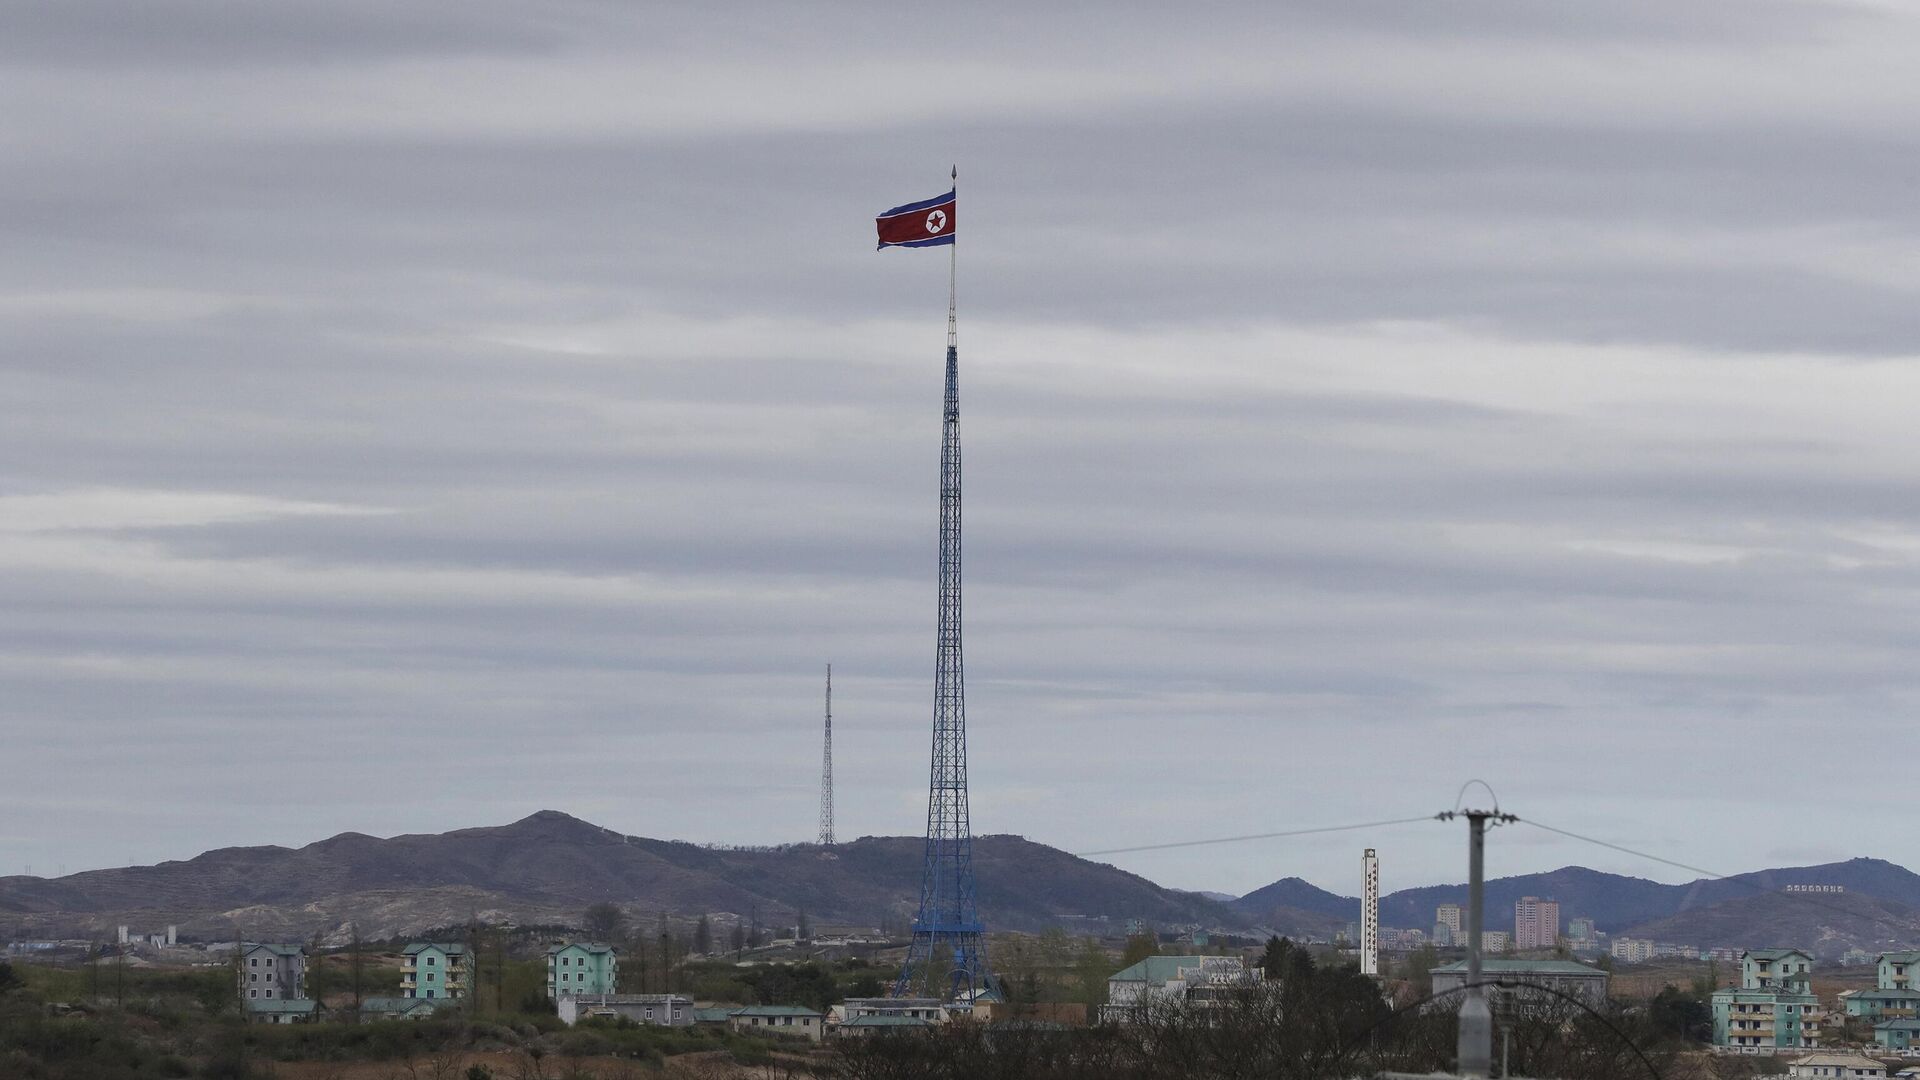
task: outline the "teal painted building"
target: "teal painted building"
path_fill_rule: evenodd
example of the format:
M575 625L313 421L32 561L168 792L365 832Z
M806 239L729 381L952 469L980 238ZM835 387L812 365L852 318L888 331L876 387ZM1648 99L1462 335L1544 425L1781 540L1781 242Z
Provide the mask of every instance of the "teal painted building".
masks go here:
M1808 953L1792 949L1762 949L1745 951L1742 955L1742 989L1752 990L1785 989L1804 992L1811 980L1812 958Z
M1906 951L1881 954L1876 960L1877 974L1877 986L1884 990L1920 990L1920 985L1916 985L1916 976L1920 976L1920 951Z
M1881 1022L1874 1026L1874 1038L1876 1043L1889 1049L1898 1050L1906 1050L1920 1047L1920 1019L1896 1019Z
M604 944L575 942L550 947L547 951L547 993L550 1000L558 1001L563 997L582 995L611 995L618 992L618 970L617 951L612 947Z
M1824 1014L1817 997L1810 992L1812 956L1795 949L1765 949L1742 953L1742 987L1717 990L1711 997L1715 1045L1736 1048L1817 1048L1822 1045Z
M1909 989L1864 989L1841 993L1840 998L1845 1014L1850 1017L1858 1017L1875 1020L1913 1019L1920 1015L1920 991Z
M416 942L407 945L402 954L402 991L405 998L461 1000L467 997L473 985L473 958L471 952L463 943Z

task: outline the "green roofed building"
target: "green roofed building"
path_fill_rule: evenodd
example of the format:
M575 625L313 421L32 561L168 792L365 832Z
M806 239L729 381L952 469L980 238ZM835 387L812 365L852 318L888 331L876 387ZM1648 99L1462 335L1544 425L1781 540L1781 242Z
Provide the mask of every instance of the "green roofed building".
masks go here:
M295 999L278 998L274 999L249 999L245 1003L248 1022L280 1024L301 1023L315 1020L319 1013L319 1002L309 999Z
M1208 1007L1228 995L1244 993L1263 984L1264 974L1259 968L1248 968L1240 956L1152 956L1125 968L1108 977L1108 1002L1100 1007L1099 1018L1102 1023L1127 1023L1140 1017L1146 1010L1177 1006Z
M404 948L402 958L402 982L403 996L410 998L462 1000L467 996L473 985L473 958L470 950L462 943L414 942Z
M241 999L247 1003L305 999L305 949L298 944L242 943L238 953L238 983Z
M448 1003L445 999L435 999L392 997L370 997L363 1000L358 1008L362 1020L401 1019L417 1020L431 1017L439 1008Z
M1882 954L1876 958L1877 976L1877 986L1882 989L1920 989L1916 982L1916 976L1920 976L1920 951L1902 951Z
M932 1021L918 1017L884 1014L865 1014L843 1021L836 1029L836 1035L847 1038L868 1037L879 1034L886 1034L930 1031L937 1025Z
M1581 1005L1597 1009L1606 1002L1609 974L1603 969L1565 960L1485 959L1482 964L1482 981L1496 984L1487 988L1490 1001L1497 1006L1554 1011L1562 1007L1577 1011ZM1431 973L1431 992L1438 1007L1455 1007L1468 981L1468 965L1464 960L1434 968Z
M1742 953L1742 988L1749 990L1781 989L1805 993L1811 978L1812 958L1808 953L1794 949L1757 949Z
M1920 1046L1920 1019L1898 1019L1883 1021L1874 1025L1874 1039L1877 1044L1892 1050L1909 1050Z
M752 1006L733 1011L729 1017L729 1026L736 1032L794 1038L803 1038L816 1043L822 1041L824 1034L824 1014L801 1006Z
M1873 1020L1913 1019L1920 1015L1920 990L1903 989L1862 989L1843 992L1840 999L1845 1015Z
M606 944L575 942L550 947L547 951L547 996L557 1002L566 996L587 995L613 995L618 991L618 961L616 949Z
M1822 1046L1824 1011L1810 988L1812 957L1797 949L1758 949L1742 953L1742 987L1717 990L1711 998L1716 1047L1764 1053L1784 1048L1816 1049Z

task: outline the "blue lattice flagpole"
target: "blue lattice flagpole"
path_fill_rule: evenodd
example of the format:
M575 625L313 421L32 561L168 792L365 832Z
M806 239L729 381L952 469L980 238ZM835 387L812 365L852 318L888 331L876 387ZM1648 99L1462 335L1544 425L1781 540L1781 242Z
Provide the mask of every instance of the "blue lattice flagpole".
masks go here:
M900 997L922 990L939 996L956 997L984 987L988 969L983 929L978 917L972 868L962 638L962 579L961 450L959 425L956 297L957 241L950 246L950 281L941 466L937 641L930 784L920 906L912 927L912 943L893 992Z

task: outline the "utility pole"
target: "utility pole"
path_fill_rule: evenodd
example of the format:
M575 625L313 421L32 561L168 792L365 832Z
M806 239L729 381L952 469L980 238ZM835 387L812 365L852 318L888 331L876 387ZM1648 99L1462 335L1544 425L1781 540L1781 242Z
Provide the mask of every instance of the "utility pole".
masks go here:
M1458 816L1466 817L1470 827L1470 887L1468 925L1468 975L1459 1017L1457 1052L1459 1077L1486 1080L1492 1075L1492 1013L1483 984L1482 965L1482 929L1484 913L1484 857L1485 833L1489 820L1497 825L1516 821L1516 816L1498 811L1469 809L1439 814L1443 821Z

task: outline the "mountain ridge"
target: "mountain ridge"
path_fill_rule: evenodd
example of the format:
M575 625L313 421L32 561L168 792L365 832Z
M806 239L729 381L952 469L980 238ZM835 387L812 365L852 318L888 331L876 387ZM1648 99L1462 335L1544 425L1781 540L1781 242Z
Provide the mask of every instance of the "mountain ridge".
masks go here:
M812 843L733 849L627 835L555 810L542 810L505 824L381 837L346 831L296 848L269 844L223 848L153 865L92 870L56 878L0 877L0 933L100 932L118 922L143 925L175 923L194 936L343 934L349 922L375 937L464 922L478 912L523 922L568 922L593 903L609 899L646 913L763 915L769 923L806 914L817 923L901 927L917 907L922 838L864 837L826 849ZM1672 885L1575 866L1488 881L1489 927L1508 925L1513 902L1525 894L1558 899L1564 919L1586 914L1606 930L1706 946L1776 944L1783 935L1808 934L1807 948L1881 947L1920 939L1920 876L1886 860L1857 858L1843 862L1763 870ZM1291 875L1235 898L1163 887L1139 875L1016 836L995 834L973 840L982 916L995 929L1115 933L1135 919L1159 927L1332 936L1359 915L1359 902ZM1436 905L1467 900L1464 883L1401 889L1382 898L1382 923L1391 927L1429 929ZM1839 903L1818 915L1819 897L1753 902L1791 885L1838 885L1875 903Z
M381 838L345 832L296 848L268 845L215 849L188 859L147 866L93 870L55 879L0 877L0 930L85 926L97 930L118 921L172 922L193 935L259 934L340 935L349 921L371 936L462 922L481 908L524 922L565 922L593 903L610 900L653 913L763 915L770 922L806 914L817 923L904 925L917 907L923 839L868 836L827 849L811 843L736 850L628 835L549 809L505 824ZM983 918L998 928L1036 929L1063 924L1105 929L1111 921L1137 917L1159 925L1234 926L1242 921L1225 903L1158 885L1136 875L1012 835L975 837L974 858Z

